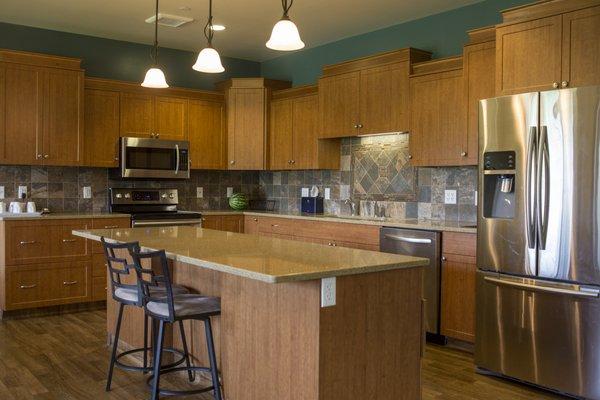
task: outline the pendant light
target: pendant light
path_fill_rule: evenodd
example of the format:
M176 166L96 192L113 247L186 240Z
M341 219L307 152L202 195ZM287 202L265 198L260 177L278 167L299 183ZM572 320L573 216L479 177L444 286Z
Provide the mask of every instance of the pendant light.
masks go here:
M147 72L141 86L151 88L168 88L169 86L166 81L165 76L163 72L158 66L158 20L159 0L156 0L155 25L155 37L153 49L152 54L153 65Z
M276 23L273 29L269 41L265 44L268 48L281 51L289 51L298 50L305 47L305 43L301 40L297 26L289 18L288 13L293 3L293 0L282 0L283 14L282 18Z
M213 20L212 11L212 0L209 0L209 14L208 21L204 29L204 34L207 40L207 46L201 50L195 63L192 68L197 71L207 73L220 73L225 71L221 61L219 53L212 47L212 42L214 31L212 20Z

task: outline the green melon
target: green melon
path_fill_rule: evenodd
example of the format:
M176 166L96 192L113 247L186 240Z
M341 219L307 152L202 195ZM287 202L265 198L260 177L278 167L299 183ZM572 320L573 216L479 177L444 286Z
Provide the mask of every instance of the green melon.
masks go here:
M248 199L246 195L241 193L237 193L232 195L229 199L229 206L234 210L243 210L247 208L248 206Z

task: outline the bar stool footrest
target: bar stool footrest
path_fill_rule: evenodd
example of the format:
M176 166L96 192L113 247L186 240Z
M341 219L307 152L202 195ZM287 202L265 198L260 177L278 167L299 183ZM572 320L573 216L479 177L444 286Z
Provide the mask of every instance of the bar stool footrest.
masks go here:
M198 394L205 393L210 391L214 391L215 387L213 386L198 389L184 390L176 391L178 390L162 389L159 388L159 395L164 396L185 396ZM160 377L162 378L164 374L176 372L205 372L211 373L211 369L207 367L185 367L180 367L165 369L161 369ZM146 383L151 389L154 376L152 373L147 379Z
M137 353L143 352L144 350L148 351L149 356L153 354L153 349L149 347L145 349L143 348L137 348L126 351L119 354L115 357L115 365L120 369L127 371L151 372L153 370L152 363L149 362L147 367L139 366L135 366L130 364L126 364L120 361L120 358ZM185 354L180 350L172 348L164 348L162 353L169 353L174 354L180 357L179 359L169 364L161 366L161 370L166 370L171 369L185 362Z

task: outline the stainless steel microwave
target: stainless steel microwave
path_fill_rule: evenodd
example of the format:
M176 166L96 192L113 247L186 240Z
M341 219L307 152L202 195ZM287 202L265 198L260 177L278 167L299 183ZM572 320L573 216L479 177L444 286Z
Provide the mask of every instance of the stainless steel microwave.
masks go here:
M189 160L189 142L146 138L122 137L120 143L121 177L126 178L174 179L186 179L190 177Z

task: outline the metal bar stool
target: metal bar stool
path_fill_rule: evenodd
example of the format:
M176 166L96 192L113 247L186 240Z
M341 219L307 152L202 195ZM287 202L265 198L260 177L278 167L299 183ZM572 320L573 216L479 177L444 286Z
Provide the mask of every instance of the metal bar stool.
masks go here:
M143 307L143 301L138 290L137 278L130 254L140 252L139 242L123 243L108 243L102 236L101 241L103 246L110 278L112 298L119 303L119 309L116 324L115 334L107 378L106 391L110 391L115 366L128 371L137 371L145 373L152 371L154 367L148 364L148 352L154 348L148 346L148 325L149 317L144 315L143 347L133 349L117 354L118 345L122 319L125 306ZM162 350L180 357L171 364L162 366L162 368L172 368L186 361L189 365L190 361L184 330L182 330L183 351L170 348ZM137 366L124 363L120 358L143 351L143 366ZM182 286L169 287L170 292L176 295L189 294L188 290ZM158 286L152 289L153 295L158 297L166 295L166 287ZM129 275L134 283L130 284L123 282ZM116 252L122 253L122 257L118 257Z
M131 252L138 278L138 283L142 291L146 313L155 321L159 322L153 369L153 373L148 379L148 383L151 384L152 400L158 399L160 395L168 396L175 395L190 395L213 391L215 400L222 400L211 323L211 316L220 315L220 298L193 294L175 295L174 287L171 282L168 263L165 250L140 253L136 252ZM187 367L160 368L165 329L165 324L179 322L181 325L183 320L200 320L204 322L210 368L190 366L188 362ZM195 372L199 371L211 373L212 386L204 388L183 391L160 389L160 379L161 375L180 371ZM162 266L162 275L155 274L153 269L143 269L144 262L149 262L153 265ZM166 289L166 296L159 297L154 294L153 289L163 285Z

